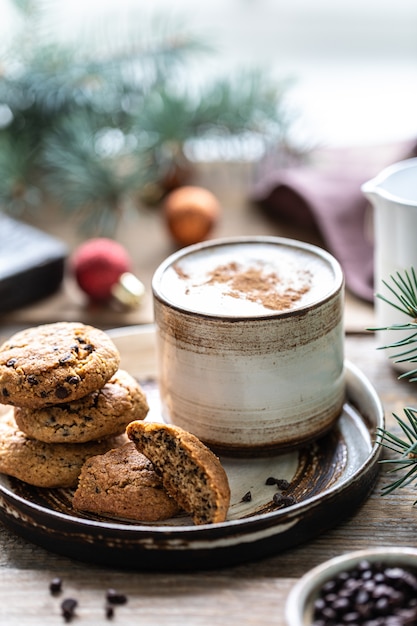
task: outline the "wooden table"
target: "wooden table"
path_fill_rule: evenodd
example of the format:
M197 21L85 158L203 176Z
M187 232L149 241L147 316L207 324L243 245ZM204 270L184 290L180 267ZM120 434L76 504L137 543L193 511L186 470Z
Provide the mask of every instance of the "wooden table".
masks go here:
M107 589L112 587L128 595L128 604L116 608L114 623L129 625L182 626L269 625L284 626L284 603L294 582L310 568L330 558L348 551L369 546L417 546L414 501L416 494L411 487L381 498L381 488L388 478L383 468L373 493L360 509L352 512L352 516L326 534L296 548L260 561L214 571L182 573L155 573L139 572L127 572L89 565L56 555L25 541L3 528L0 533L0 623L46 626L63 622L59 606L62 596L71 595L79 600L77 624L107 624L104 614L104 595ZM384 354L376 350L376 341L372 335L348 335L346 341L346 356L362 369L379 393L385 408L389 425L393 423L391 411L401 412L402 407L417 402L414 388L411 384L398 381ZM54 576L62 577L64 593L58 598L49 594L49 583Z
M348 551L369 546L417 546L415 522L417 512L412 508L416 494L412 487L381 498L381 487L389 481L383 466L378 481L372 494L359 510L352 511L351 517L324 535L298 547L262 560L220 570L184 573L154 573L140 572L140 561L136 573L84 564L46 551L18 537L4 528L0 529L0 623L43 626L63 623L59 605L64 595L78 598L76 624L108 624L104 614L104 594L110 586L128 595L128 604L116 608L113 623L164 626L284 625L284 607L287 596L294 582L309 569L330 558ZM136 268L148 287L148 299L139 311L121 314L106 310L91 310L75 291L69 276L60 292L46 301L0 318L0 335L7 336L19 327L61 319L82 319L104 328L148 322L153 319L149 290L152 270L173 249L156 210L149 209L139 217L136 229L124 232L121 238L134 251ZM401 413L403 407L417 404L416 387L404 381L400 382L383 352L378 351L375 337L364 329L374 320L372 308L347 295L346 356L359 367L374 385L382 400L389 426L394 427L392 412ZM242 191L248 184L247 172L241 166L238 171L206 171L206 181L215 176L217 188L227 199L224 218L217 234L290 234L277 225L268 223L255 211L242 202ZM50 232L67 237L71 246L76 244L57 218L44 220ZM49 593L49 583L54 576L62 577L64 594L56 598Z

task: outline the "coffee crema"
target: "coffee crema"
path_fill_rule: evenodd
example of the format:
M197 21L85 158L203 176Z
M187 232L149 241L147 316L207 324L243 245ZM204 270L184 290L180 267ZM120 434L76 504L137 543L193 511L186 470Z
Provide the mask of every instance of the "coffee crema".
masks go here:
M334 288L334 267L321 256L316 255L309 247L303 248L271 242L260 242L255 244L251 243L227 243L195 249L191 247L186 253L174 258L173 262L165 267L160 275L159 290L160 295L169 302L184 309L208 315L228 315L232 317L241 317L262 316L290 310L309 305L325 297Z

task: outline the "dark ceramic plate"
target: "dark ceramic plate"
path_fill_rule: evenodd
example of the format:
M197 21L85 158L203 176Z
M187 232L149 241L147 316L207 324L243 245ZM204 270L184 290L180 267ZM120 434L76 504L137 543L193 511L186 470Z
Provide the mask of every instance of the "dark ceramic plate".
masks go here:
M335 428L324 438L297 451L274 457L243 459L222 458L231 486L231 505L227 521L221 524L196 526L185 515L157 524L141 524L77 514L71 508L71 490L35 488L0 474L0 518L8 527L28 540L55 552L93 563L142 570L168 570L201 569L231 565L272 555L313 538L350 515L372 490L377 474L380 448L375 442L376 429L384 425L383 410L377 394L364 375L350 363L346 363L347 395L345 405ZM148 420L159 419L159 398L156 377L155 333L153 327L133 327L110 332L121 353L121 366L140 379L146 391L151 409ZM269 476L286 479L291 482L290 494L295 498L295 503L280 509L272 501L277 486L264 484Z

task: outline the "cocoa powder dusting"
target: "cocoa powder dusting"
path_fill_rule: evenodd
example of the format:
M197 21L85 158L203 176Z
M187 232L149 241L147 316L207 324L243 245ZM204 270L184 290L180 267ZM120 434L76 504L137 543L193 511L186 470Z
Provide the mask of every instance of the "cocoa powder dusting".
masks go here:
M224 294L236 298L244 298L253 302L262 304L266 308L279 311L291 308L303 295L309 291L310 287L311 274L307 271L298 274L298 279L302 279L297 287L287 286L280 291L279 287L281 280L275 272L265 273L261 267L252 267L241 271L239 264L234 261L226 265L219 266L212 271L206 284L225 283L229 283L230 289Z
M212 271L209 275L210 277L206 284L225 283L230 281L235 276L239 269L239 265L235 262L231 262L230 264L224 265L219 266Z
M188 279L189 277L185 271L177 264L173 265L173 267L174 270L177 274L180 279Z

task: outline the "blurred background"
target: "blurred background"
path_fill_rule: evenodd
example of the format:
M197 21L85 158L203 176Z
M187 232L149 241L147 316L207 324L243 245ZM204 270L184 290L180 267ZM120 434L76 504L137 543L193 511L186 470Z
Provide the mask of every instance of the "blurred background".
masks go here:
M359 186L391 162L417 154L417 2L411 0L295 0L212 0L198 3L193 0L0 0L0 213L31 224L67 243L69 255L85 239L103 236L118 240L132 256L134 269L144 281L149 299L140 312L140 320L152 320L150 282L155 267L175 248L212 237L239 234L277 234L303 239L327 247L342 263L353 296L372 303L372 215ZM173 215L180 225L175 231L165 209L171 192L191 184L210 190L222 208L218 217L206 207L193 206L195 231L181 221L191 199L185 196ZM58 310L42 308L37 318L69 316L69 303L77 302L71 315L77 320L84 302L67 289Z
M279 79L285 77L294 80L287 94L291 109L300 116L293 130L301 142L310 141L328 145L346 145L384 142L417 136L417 3L413 0L314 0L292 0L288 2L273 0L215 0L197 3L192 0L155 0L148 2L137 0L74 0L70 2L44 2L47 8L44 34L68 42L78 41L111 46L128 31L147 37L154 31L157 19L179 24L188 31L210 43L215 53L196 60L192 79L204 80L213 74L245 65L257 65L268 69ZM4 46L19 21L11 0L0 0L0 39Z

